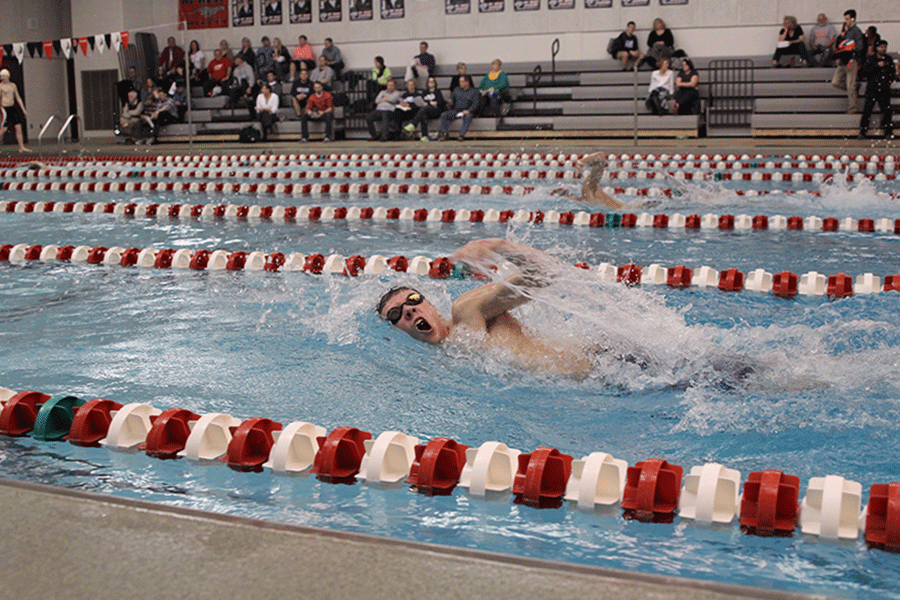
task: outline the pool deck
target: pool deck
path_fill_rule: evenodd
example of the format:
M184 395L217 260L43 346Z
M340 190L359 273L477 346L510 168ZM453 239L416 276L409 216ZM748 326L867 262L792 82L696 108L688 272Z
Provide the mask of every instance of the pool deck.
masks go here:
M725 600L735 598L803 599L814 596L521 558L259 521L70 490L0 479L0 591L0 596L12 598L91 598L96 600L138 598L284 598L339 599L365 595L366 600L412 598L419 600L455 598L477 599L564 598ZM126 146L105 138L88 138L83 146L66 145L65 156L145 156L149 155L299 153L572 152L735 154L899 154L900 143L876 140L711 138L684 140L586 140L522 140L431 143L395 142L376 144L358 141L299 144L245 145L217 144ZM13 146L0 148L0 157L19 157ZM45 157L57 154L56 144L44 145ZM38 161L37 144L32 141L33 157Z

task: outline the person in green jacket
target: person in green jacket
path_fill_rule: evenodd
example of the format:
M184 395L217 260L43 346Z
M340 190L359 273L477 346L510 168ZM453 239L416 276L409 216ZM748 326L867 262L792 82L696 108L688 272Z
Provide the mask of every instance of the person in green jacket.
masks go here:
M387 87L387 81L393 78L390 68L386 67L383 56L376 56L374 60L375 65L371 72L371 76L367 81L367 92L369 102L372 102L377 95Z
M491 64L493 69L484 76L480 83L479 88L481 95L478 110L478 114L484 114L484 110L488 104L490 105L494 116L501 116L500 108L502 103L507 103L512 102L509 93L509 82L507 74L502 69L502 63L500 59L495 59Z

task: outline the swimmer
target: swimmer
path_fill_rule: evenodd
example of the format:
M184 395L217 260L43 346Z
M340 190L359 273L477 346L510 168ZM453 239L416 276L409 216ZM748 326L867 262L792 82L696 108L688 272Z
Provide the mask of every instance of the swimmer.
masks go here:
M5 135L7 128L13 126L20 153L29 153L32 151L24 146L23 132L22 127L27 116L27 112L16 85L10 82L10 72L3 68L0 72L0 109L3 113L0 119L0 140Z
M587 357L580 347L555 347L525 331L520 321L510 314L511 310L530 301L527 290L548 286L552 277L552 271L560 269L560 263L548 255L536 249L502 239L495 238L470 242L455 252L452 259L464 263L477 271L486 272L499 263L506 261L518 267L519 272L506 278L505 282L490 283L465 293L453 302L451 318L447 320L419 291L406 287L393 288L383 295L376 308L380 317L417 340L431 344L441 344L460 328L486 333L487 344L510 350L524 366L537 371L586 376L590 365Z
M600 188L600 182L606 165L606 154L602 152L597 152L584 157L578 161L575 167L575 171L578 176L583 176L585 167L590 170L584 178L581 191L581 196L577 196L568 192L565 188L559 188L551 192L552 195L561 195L579 201L594 204L599 204L614 209L620 209L626 205L607 194Z

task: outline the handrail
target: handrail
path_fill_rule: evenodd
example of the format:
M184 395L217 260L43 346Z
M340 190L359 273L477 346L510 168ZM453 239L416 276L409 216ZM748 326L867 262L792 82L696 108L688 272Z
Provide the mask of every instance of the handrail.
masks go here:
M551 45L551 61L552 65L551 78L551 82L555 83L555 74L556 70L555 63L555 56L559 53L560 47L560 42L559 38L555 38Z
M636 148L638 145L638 108L639 96L638 73L639 62L635 60L633 68L634 77L633 90L633 98L634 102L633 107L634 116L633 129L634 127L633 136L633 143Z
M64 137L67 129L74 118L81 124L82 132L84 128L83 122L80 116L76 113L70 115L62 126L57 136L58 146L61 155L62 153L62 146ZM78 137L82 152L84 149L83 134Z
M537 87L542 75L542 69L540 64L535 66L535 67L531 74L530 73L531 84L533 88L533 110L537 112Z
M38 154L41 158L43 156L42 149L42 137L54 119L58 119L57 115L51 115L47 120L39 133L37 141L38 141Z

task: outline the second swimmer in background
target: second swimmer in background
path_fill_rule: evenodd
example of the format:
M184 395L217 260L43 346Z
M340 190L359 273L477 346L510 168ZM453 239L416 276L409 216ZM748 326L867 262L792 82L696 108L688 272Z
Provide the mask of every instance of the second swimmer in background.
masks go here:
M600 183L606 164L606 154L602 152L597 152L584 157L575 165L575 173L584 178L581 190L581 196L576 196L564 188L553 189L552 195L559 195L579 201L594 204L599 204L612 209L620 209L626 205L607 194L600 188ZM583 173L585 169L589 169L587 173Z

